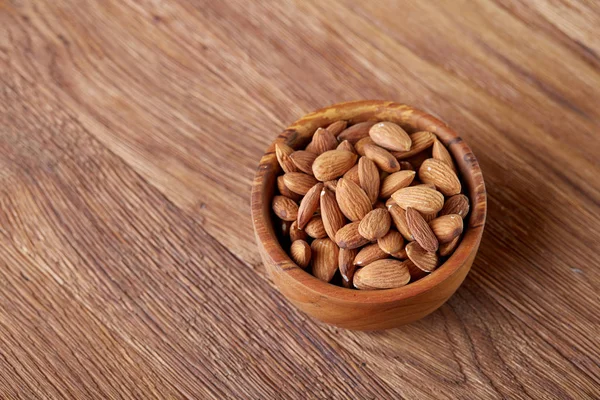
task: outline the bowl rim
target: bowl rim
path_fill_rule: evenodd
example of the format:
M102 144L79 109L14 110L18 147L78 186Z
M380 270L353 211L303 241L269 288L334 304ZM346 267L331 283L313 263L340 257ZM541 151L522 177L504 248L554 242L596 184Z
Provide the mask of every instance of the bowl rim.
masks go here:
M439 119L423 111L408 105L384 100L360 100L335 104L317 110L304 116L285 129L271 144L260 160L254 179L251 192L251 207L254 229L258 245L263 247L263 261L270 262L277 273L286 275L312 294L343 302L368 303L382 303L395 302L426 293L454 275L473 253L477 251L484 229L487 210L487 202L485 186L482 173L477 160L469 147L455 131ZM400 288L377 290L358 290L341 287L320 280L295 264L285 252L276 236L270 211L270 205L275 185L275 181L280 171L275 152L275 144L284 143L294 147L308 141L316 127L323 126L340 119L345 119L355 123L362 119L353 120L360 112L389 115L415 129L431 131L443 142L451 153L460 171L461 179L467 187L471 205L467 227L457 249L441 266L425 277Z

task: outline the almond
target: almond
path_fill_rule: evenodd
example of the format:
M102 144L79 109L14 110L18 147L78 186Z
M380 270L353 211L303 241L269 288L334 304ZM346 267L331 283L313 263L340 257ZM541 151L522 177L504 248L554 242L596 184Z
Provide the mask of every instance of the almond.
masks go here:
M377 243L382 250L388 254L392 255L398 253L403 249L404 245L404 240L401 234L394 230L389 230L387 234L377 240Z
M410 162L406 161L399 161L399 163L402 171L403 170L409 170L414 171L414 167L413 166Z
M420 183L419 181L415 181L409 186L415 187L419 186L421 187L425 187L433 190L437 190L435 186L435 185L428 183L429 184Z
M402 249L397 252L390 254L395 258L404 260L408 259L408 256L407 256L405 247L402 248Z
M301 172L291 172L283 175L283 181L286 187L293 192L301 195L305 195L318 181L312 176Z
M280 228L281 236L281 237L285 238L285 237L289 236L290 231L292 222L288 221L283 221L279 219L276 222Z
M360 235L358 231L359 221L347 224L338 230L335 236L335 241L337 245L341 248L348 249L355 249L364 245L369 242L369 241Z
M305 230L302 230L298 228L297 220L294 220L289 229L289 235L292 242L296 241L297 240L302 240L306 241L308 237L308 236Z
M339 248L331 239L327 238L316 239L311 243L312 261L312 266L313 264L312 272L314 276L328 283L334 276L338 266L338 256Z
M357 289L384 289L401 287L407 284L410 280L410 273L405 263L397 260L389 259L382 259L374 262L362 268L355 272L353 283Z
M307 242L303 240L297 240L292 243L290 250L290 255L292 259L300 268L305 269L310 264L311 258L311 248Z
M460 193L461 189L461 184L455 172L445 162L432 158L424 161L419 169L419 177L422 182L427 184L428 183L434 184L440 192L447 196L451 196Z
M460 239L460 236L456 236L452 241L446 243L440 244L439 252L440 256L447 256L453 253L457 247L458 243Z
M383 148L373 144L364 144L364 155L371 160L376 164L378 168L384 171L392 173L400 170L400 167L396 158L394 158L392 154Z
M378 169L374 162L369 159L365 157L361 157L358 162L358 174L360 186L365 192L373 205L377 201L379 193L380 182L379 173Z
M302 196L289 190L290 189L285 186L283 175L281 175L277 177L277 186L280 194L286 197L290 198L295 201L300 201L302 197Z
M310 175L313 175L312 169L312 165L317 156L316 154L308 151L303 150L299 150L294 152L289 156L292 161L298 170Z
M335 180L331 180L324 182L324 187L334 192L336 191L337 185L337 179Z
M343 150L351 152L355 154L357 154L355 149L353 145L347 140L344 140L338 145L336 149L339 150Z
M411 277L411 281L415 281L420 279L427 275L427 272L424 271L419 268L410 260L406 260L405 263L409 271Z
M440 243L445 243L450 242L461 234L463 230L463 221L460 215L456 214L449 214L436 218L429 222L429 225Z
M357 185L349 179L341 178L338 182L336 190L336 198L340 209L347 218L352 221L360 221L368 212L372 210L372 204L364 191Z
M344 282L348 283L352 283L353 278L355 271L357 267L354 264L354 259L359 250L355 249L348 249L340 248L338 256L338 266L341 275Z
M435 252L438 250L439 244L438 240L430 227L419 212L411 207L406 208L406 216L408 227L414 238L421 247L430 252Z
M356 164L349 170L344 174L343 178L348 179L355 183L355 184L360 185L360 181L358 171L358 164Z
M348 140L353 145L361 139L369 136L369 130L376 122L362 122L353 125L347 128L340 133L336 138L340 141Z
M395 151L408 151L411 147L411 139L407 133L398 125L392 122L381 122L372 126L369 131L369 135L376 144L388 150Z
M340 209L336 200L334 193L327 189L323 189L321 192L321 198L320 202L321 214L325 230L330 238L334 241L337 231L345 225L346 221L343 214Z
M296 172L297 168L289 156L295 151L291 147L286 145L287 144L279 143L275 147L276 153L276 157L281 167L285 173L292 172Z
M321 216L313 216L309 221L304 228L304 232L312 238L317 239L323 238L327 237L327 233Z
M390 228L391 224L391 217L386 209L374 209L364 216L360 222L358 230L359 230L359 234L370 241L374 241L386 235Z
M387 258L389 255L386 253L375 243L362 247L356 256L353 262L356 266L364 266L369 264L375 261Z
M439 261L438 256L434 252L429 252L424 249L416 242L412 242L406 245L406 252L408 257L417 267L426 272L430 272L436 269Z
M318 128L314 134L312 140L306 148L306 150L314 153L318 155L330 150L334 150L338 144L337 140L333 134L327 130L322 128Z
M298 205L292 200L284 196L276 195L278 196L274 196L272 203L272 208L276 215L281 219L285 221L292 221L296 219L298 214Z
M405 240L411 241L415 240L408 226L406 218L406 213L404 209L394 203L393 205L388 206L388 211L396 228L401 234Z
M438 217L438 213L421 213L422 216L424 220L428 223Z
M393 199L393 197L392 199L391 197L387 199L385 203L386 208L388 208L393 205L397 205Z
M320 195L322 190L324 186L323 183L318 183L310 189L302 199L299 206L297 220L299 229L303 229L308 222L312 217L315 212L319 206L320 200Z
M363 156L365 155L364 147L368 144L370 144L375 145L374 141L368 136L353 144L358 155Z
M327 130L334 136L338 136L342 131L346 129L347 125L347 121L343 120L338 120L340 121L336 121L329 125L326 129Z
M433 144L432 151L432 157L443 162L444 162L452 168L452 170L456 172L456 168L455 168L453 160L448 150L439 140L435 139Z
M402 151L392 152L393 156L400 160L406 159L411 157L419 153L432 146L435 139L435 135L431 132L423 131L421 132L417 132L409 136L410 137L412 144L408 151Z
M381 188L379 196L384 199L389 198L393 193L402 188L409 186L413 180L415 176L415 171L405 170L400 170L402 171L395 172L389 175L382 181Z
M469 203L469 199L463 194L456 194L456 195L449 197L446 201L442 209L438 215L441 216L451 214L458 214L464 219L468 213L470 208Z
M413 187L408 187L400 189L392 194L391 196L394 200L401 208L406 209L407 207L411 207L423 213L439 212L443 206L444 200L443 194L431 188L420 186L415 186Z
M343 150L331 150L323 153L316 158L312 166L314 176L320 181L328 181L340 177L356 164L357 155L351 152Z

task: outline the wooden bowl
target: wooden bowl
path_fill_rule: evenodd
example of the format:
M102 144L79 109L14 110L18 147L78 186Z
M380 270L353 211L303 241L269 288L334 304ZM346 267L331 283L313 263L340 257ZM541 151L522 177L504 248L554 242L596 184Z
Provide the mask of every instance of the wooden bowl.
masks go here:
M338 104L318 110L305 116L286 129L271 145L261 160L256 173L252 189L251 205L255 234L262 259L270 275L282 294L298 308L315 319L343 328L359 330L375 330L392 328L418 320L433 312L449 299L462 283L470 269L478 249L483 231L486 215L486 193L483 177L477 161L469 147L455 131L433 116L409 106L388 101L357 101ZM338 120L348 120L350 124L370 120L393 121L410 132L427 130L436 133L439 139L449 148L459 170L463 184L471 202L471 209L462 239L457 249L445 263L426 277L400 288L383 290L356 290L340 287L321 281L297 266L281 247L272 222L271 204L276 185L276 178L281 172L275 153L275 143L284 143L296 149L304 148L318 127L324 127Z

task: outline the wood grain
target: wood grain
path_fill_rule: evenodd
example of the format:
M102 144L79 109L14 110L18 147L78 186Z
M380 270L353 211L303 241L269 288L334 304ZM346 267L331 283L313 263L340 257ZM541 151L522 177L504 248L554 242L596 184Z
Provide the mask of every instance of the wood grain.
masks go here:
M600 263L600 164L600 43L597 37L600 9L595 2L506 0L413 2L294 1L284 2L132 1L0 1L0 398L494 398L600 398ZM488 220L477 260L463 285L443 308L418 323L382 333L349 332L319 325L292 308L265 279L253 235L249 206L250 183L261 154L283 128L309 111L337 102L367 98L393 99L432 112L456 129L478 157L488 189Z

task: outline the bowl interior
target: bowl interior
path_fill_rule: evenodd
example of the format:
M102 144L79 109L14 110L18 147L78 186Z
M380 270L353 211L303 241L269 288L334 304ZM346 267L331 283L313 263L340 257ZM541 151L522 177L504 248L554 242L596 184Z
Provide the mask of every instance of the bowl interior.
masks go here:
M482 174L478 163L471 150L458 134L444 123L431 115L406 105L387 101L370 100L336 104L308 114L290 126L277 137L260 161L252 188L252 210L255 232L258 243L264 248L263 257L269 257L271 264L302 284L306 290L341 301L362 302L392 302L426 292L451 276L478 247L483 231L486 215L486 193ZM284 143L295 149L303 148L310 140L315 130L341 119L346 120L351 124L366 121L391 121L397 123L410 133L427 130L435 133L448 148L460 172L460 177L471 203L471 207L463 237L454 253L439 267L424 278L400 288L368 291L348 289L323 282L297 266L289 257L282 247L273 226L270 207L276 186L275 181L281 171L275 155L275 144Z

